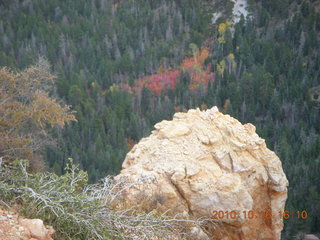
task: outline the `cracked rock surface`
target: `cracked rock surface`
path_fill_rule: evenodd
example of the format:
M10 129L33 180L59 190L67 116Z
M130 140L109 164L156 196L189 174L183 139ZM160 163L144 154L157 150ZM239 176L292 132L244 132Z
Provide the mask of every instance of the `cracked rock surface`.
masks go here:
M217 106L205 111L190 110L186 113L176 113L171 121L163 121L155 125L155 129L150 136L141 140L126 156L121 173L116 177L116 181L125 178L130 182L139 182L123 192L122 197L127 207L135 206L146 211L156 210L160 212L167 212L172 215L179 214L183 217L195 219L203 217L208 218L213 217L213 211L236 212L236 218L231 218L226 216L216 219L205 228L209 233L206 239L241 240L263 239L275 240L280 239L280 234L283 227L283 222L279 215L279 211L283 211L287 197L287 191L288 181L282 169L281 162L274 152L267 148L264 140L257 135L254 126L250 123L242 125L239 121L218 111ZM247 218L249 210L255 215L252 219ZM199 235L203 236L203 231Z

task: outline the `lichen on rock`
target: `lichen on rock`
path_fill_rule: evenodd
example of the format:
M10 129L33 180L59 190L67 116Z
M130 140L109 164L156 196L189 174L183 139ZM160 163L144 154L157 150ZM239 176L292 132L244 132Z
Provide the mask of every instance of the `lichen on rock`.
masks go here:
M190 110L186 113L176 113L171 121L163 121L155 125L155 129L150 136L141 140L126 156L121 173L116 177L116 181L126 177L131 182L137 182L142 178L153 179L146 183L136 184L124 191L122 196L127 206L134 206L148 211L155 210L173 215L177 214L192 219L212 217L213 211L234 211L238 214L236 218L224 217L214 220L215 224L205 226L208 232L208 238L229 240L238 239L248 240L257 239L280 239L280 234L283 227L283 222L279 215L279 211L283 211L287 197L287 191L288 181L282 169L281 162L274 152L268 149L264 141L256 134L254 126L249 123L243 125L235 119L219 112L217 106L206 111ZM255 219L249 219L244 212L252 211L255 215ZM267 211L271 218L264 216L262 211Z

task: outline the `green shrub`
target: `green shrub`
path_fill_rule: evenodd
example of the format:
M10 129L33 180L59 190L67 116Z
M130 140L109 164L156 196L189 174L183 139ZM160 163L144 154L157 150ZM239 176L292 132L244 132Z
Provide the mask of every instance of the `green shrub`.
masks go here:
M87 185L88 178L87 173L77 168L70 158L70 163L67 165L65 174L61 176L51 173L39 173L31 174L27 172L28 161L15 161L9 165L0 168L0 194L2 202L9 204L14 204L18 203L21 207L21 213L25 216L32 218L39 218L43 219L45 223L54 227L56 231L56 239L75 239L79 240L84 239L88 240L93 239L138 239L150 239L154 237L160 237L157 239L187 239L183 236L184 228L191 225L200 225L200 223L189 220L174 219L153 212L149 213L139 213L132 209L127 209L123 210L113 207L113 202L117 197L121 191L122 185L119 183L115 184L110 177L103 179L99 184L91 185Z

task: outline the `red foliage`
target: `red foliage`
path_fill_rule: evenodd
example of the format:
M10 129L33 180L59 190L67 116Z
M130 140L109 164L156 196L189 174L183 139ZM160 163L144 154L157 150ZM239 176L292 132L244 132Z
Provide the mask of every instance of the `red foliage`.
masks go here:
M169 70L169 71L161 73L153 74L153 75L138 79L134 87L133 86L133 91L138 92L136 91L141 91L144 86L151 90L156 96L160 96L162 90L167 91L165 90L171 89L175 89L175 86L179 79L181 72L180 70Z
M208 58L209 54L209 48L202 48L197 55L190 58L184 59L180 67L183 70L169 70L165 71L161 65L158 70L158 73L138 79L132 88L127 84L121 85L121 88L127 90L132 93L133 92L141 94L143 87L147 87L149 89L157 96L161 95L162 90L166 91L169 89L175 89L176 83L180 80L180 76L183 71L187 72L191 77L191 82L189 86L189 90L193 91L199 88L201 84L204 88L205 92L206 91L208 83L214 81L214 75L211 70L211 66L209 65L205 68L204 62Z

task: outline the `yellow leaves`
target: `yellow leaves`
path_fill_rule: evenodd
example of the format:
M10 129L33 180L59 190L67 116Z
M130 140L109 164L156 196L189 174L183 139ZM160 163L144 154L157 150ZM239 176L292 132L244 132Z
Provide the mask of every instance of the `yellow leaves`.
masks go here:
M228 55L228 59L232 61L236 58L235 57L233 53L231 53Z
M226 63L225 64L225 60L221 60L220 63L217 64L217 69L220 75L223 75Z
M225 38L223 37L219 37L218 40L219 43L222 44L226 43Z
M228 65L228 72L230 73L232 70L235 71L237 65L235 59L235 55L233 53L229 53L227 57L226 57Z
M118 90L119 90L119 86L115 84L113 84L109 87L109 91L112 93Z
M219 74L223 76L225 70L227 67L227 71L230 73L233 70L235 70L237 65L235 59L235 55L232 53L230 53L222 59L218 64L217 62L217 70Z
M227 28L227 27L226 23L222 23L220 24L219 25L218 30L219 34L224 34L226 32Z
M219 24L218 29L219 34L223 35L224 33L225 35L226 30L230 27L232 26L232 22L230 21L226 21L226 22Z
M163 66L161 65L160 65L157 70L158 73L165 73L166 72Z
M221 45L222 44L226 43L226 41L224 37L224 36L228 28L230 28L232 26L232 22L230 21L226 21L226 22L219 24L218 29L218 30L220 37L219 36L218 41Z

